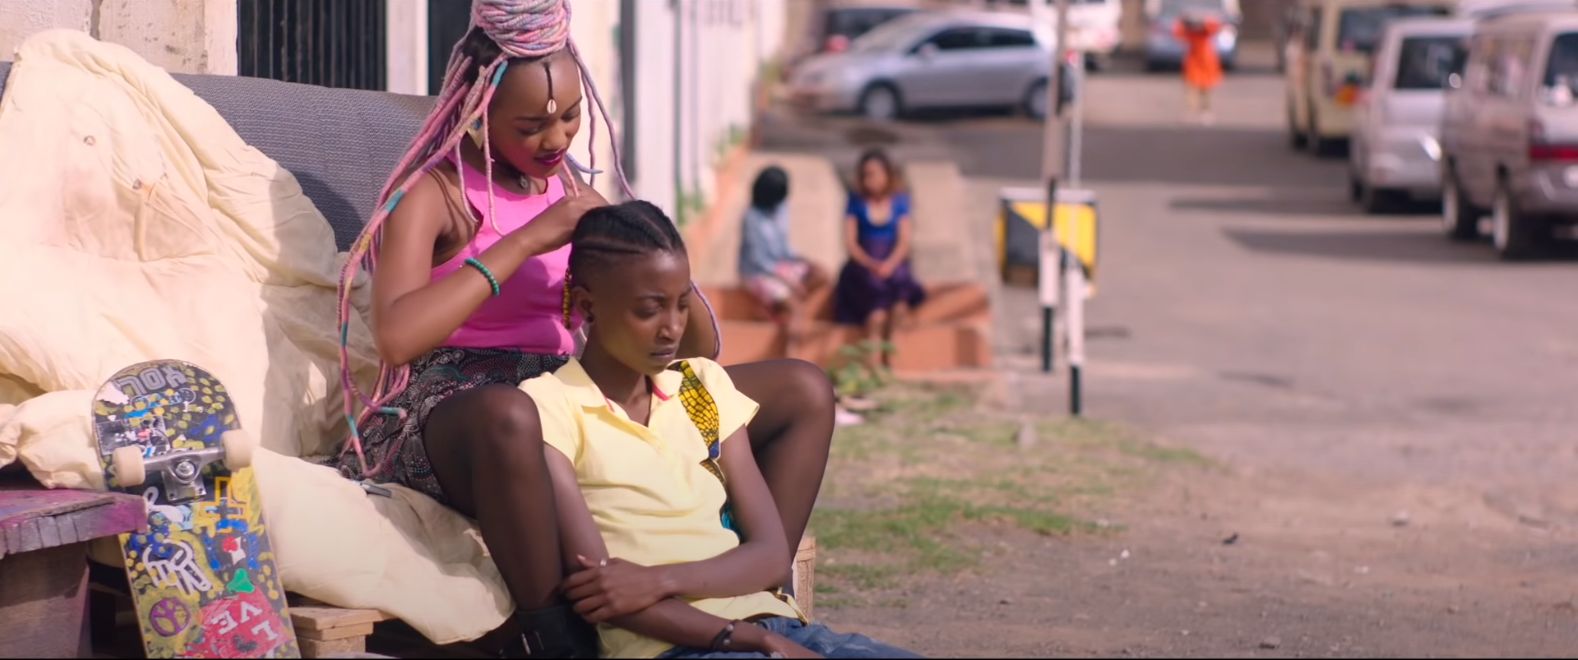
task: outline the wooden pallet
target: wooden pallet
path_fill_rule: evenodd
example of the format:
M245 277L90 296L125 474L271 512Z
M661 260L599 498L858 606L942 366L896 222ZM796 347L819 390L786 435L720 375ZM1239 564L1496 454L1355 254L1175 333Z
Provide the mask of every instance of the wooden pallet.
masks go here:
M302 598L292 599L289 610L293 625L296 631L303 658L324 658L340 654L366 653L368 637L373 634L375 624L389 620L388 616L377 610L338 608Z
M481 650L489 647L489 642L479 639L477 643L434 646L405 624L377 610L340 608L293 594L289 598L289 612L296 631L303 658L380 657L368 655L369 640L374 641L374 652L388 654L382 657L431 657L464 658L487 657ZM114 651L107 648L112 641L126 642L125 635L105 635L115 628L135 629L135 623L129 600L124 591L124 573L101 568L95 575L108 577L95 580L92 586L93 595L102 601L93 611L96 645L105 650L101 657L135 657L141 646L134 649L129 644L114 644ZM793 575L794 593L803 613L809 618L813 617L816 544L814 536L807 535L800 544L795 557ZM113 583L115 577L121 577L122 584ZM135 641L136 633L128 635Z
M794 597L796 602L807 619L813 619L814 579L817 549L815 536L807 534L800 542L794 561L793 575Z
M91 649L87 625L87 545L91 540L143 529L147 523L142 498L127 494L44 488L25 472L10 472L0 477L0 621L7 627L0 645L0 657L81 657Z

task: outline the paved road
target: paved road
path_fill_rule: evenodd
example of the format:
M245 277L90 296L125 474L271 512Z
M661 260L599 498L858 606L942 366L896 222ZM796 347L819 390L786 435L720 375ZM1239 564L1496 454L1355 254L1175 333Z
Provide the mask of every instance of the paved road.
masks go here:
M1280 80L1268 75L1235 77L1221 92L1218 126L1202 128L1179 122L1180 91L1168 77L1118 73L1090 79L1084 172L1086 185L1098 192L1104 217L1100 298L1090 305L1089 414L1151 425L1225 458L1368 474L1461 482L1558 483L1574 472L1573 422L1577 420L1578 328L1578 262L1503 264L1486 245L1453 245L1440 236L1433 215L1364 216L1347 201L1343 159L1319 160L1290 150L1281 124ZM901 160L954 159L971 179L977 236L988 237L993 195L1002 185L1039 185L1040 126L1011 116L913 122L874 130L855 120L825 119L771 132L764 147L819 151L846 168L861 146L850 139L886 144ZM1034 370L1039 317L1030 291L1004 290L1001 298L999 344L1006 365ZM1049 400L1062 407L1061 393L1049 392Z
M1419 602L1440 604L1453 584L1459 599L1529 598L1550 605L1578 565L1578 550L1566 531L1578 526L1578 406L1573 403L1578 387L1578 260L1511 265L1496 261L1489 246L1449 244L1429 213L1380 217L1360 215L1347 200L1343 159L1318 160L1287 148L1279 77L1233 75L1219 94L1218 124L1207 129L1181 123L1182 92L1171 78L1118 72L1091 78L1088 90L1085 183L1099 193L1104 222L1099 298L1090 304L1086 407L1090 416L1137 424L1266 480L1264 501L1220 502L1196 506L1213 528L1180 533L1284 529L1284 556L1266 558L1268 569L1303 575L1311 556L1326 557L1324 536L1372 534L1369 546L1347 548L1355 563L1383 564L1419 591ZM989 238L995 190L1005 185L1035 185L1041 159L1039 126L1010 116L909 122L877 131L854 120L821 120L775 128L764 147L820 151L846 167L862 142L885 142L901 159L954 159L971 179L972 234ZM1040 376L1035 350L1039 319L1032 291L998 291L997 353L1023 406L1062 411L1066 401L1063 378ZM1551 640L1578 641L1570 612L1553 625L1539 617L1542 643L1510 619L1477 639L1491 649L1501 637L1529 640L1531 652L1552 652ZM1390 645L1381 636L1371 651L1453 652L1422 639ZM1398 509L1412 510L1409 536L1383 537ZM1211 573L1221 559L1180 572ZM976 251L989 271L985 241ZM1232 493L1255 501L1259 492Z

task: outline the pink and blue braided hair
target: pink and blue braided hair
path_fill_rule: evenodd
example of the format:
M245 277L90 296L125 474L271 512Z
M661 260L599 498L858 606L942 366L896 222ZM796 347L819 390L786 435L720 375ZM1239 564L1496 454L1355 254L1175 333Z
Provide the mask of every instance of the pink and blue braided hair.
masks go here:
M338 295L340 331L341 384L350 436L341 453L355 451L363 478L380 475L399 448L392 447L380 465L367 466L358 428L374 414L395 415L403 420L408 412L388 405L409 385L409 366L392 367L382 361L371 393L363 393L352 376L348 346L351 313L351 289L359 267L371 272L376 266L382 226L405 194L425 175L453 153L457 158L468 128L480 124L483 135L488 135L488 109L505 71L512 62L537 61L566 50L579 70L584 90L596 106L596 114L589 115L589 142L596 144L598 115L611 131L613 125L590 72L570 37L570 0L472 0L471 33L480 30L501 52L490 61L474 61L464 48L470 33L453 48L435 107L380 193L380 205L353 245L341 273ZM482 140L488 187L488 219L495 219L491 144ZM615 173L626 198L635 198L621 168L617 140L611 140ZM583 166L570 157L567 164L595 179L597 173L594 147L589 165ZM710 304L698 289L696 293L713 317L714 332L719 331Z

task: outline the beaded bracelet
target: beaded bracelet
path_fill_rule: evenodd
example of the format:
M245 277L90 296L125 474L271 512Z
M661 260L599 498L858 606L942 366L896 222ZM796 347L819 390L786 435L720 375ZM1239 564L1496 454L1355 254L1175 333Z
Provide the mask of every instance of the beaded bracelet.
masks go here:
M730 646L732 642L732 636L739 621L732 621L713 638L710 650L714 653L718 653L726 651Z
M491 288L493 296L498 296L501 290L498 282L495 277L487 267L478 260L474 258L468 258L462 263L473 267L479 271L487 280Z

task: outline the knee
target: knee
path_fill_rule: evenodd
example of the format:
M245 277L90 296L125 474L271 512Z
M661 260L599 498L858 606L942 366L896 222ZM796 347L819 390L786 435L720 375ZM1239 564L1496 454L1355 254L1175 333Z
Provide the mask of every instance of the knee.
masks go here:
M466 414L474 431L473 437L482 454L497 456L502 453L513 453L528 450L540 455L543 443L542 426L535 401L526 393L514 387L501 385L479 387L472 392Z
M825 370L807 361L795 359L789 359L782 362L780 377L786 399L794 402L803 414L820 415L825 414L831 416L833 412L835 391L833 383Z

